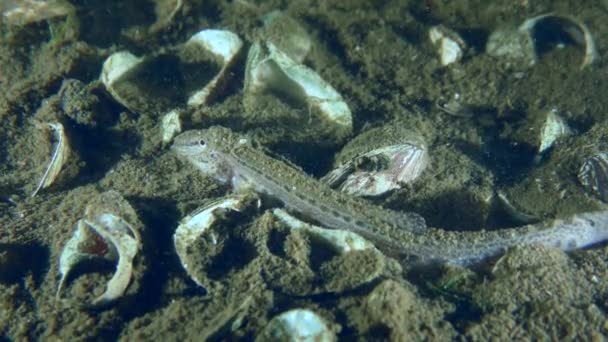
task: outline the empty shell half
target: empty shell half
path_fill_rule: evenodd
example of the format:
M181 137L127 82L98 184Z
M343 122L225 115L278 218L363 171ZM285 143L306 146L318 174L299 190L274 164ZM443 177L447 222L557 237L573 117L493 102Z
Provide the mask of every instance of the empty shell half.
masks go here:
M318 342L328 342L336 340L336 334L324 319L314 312L307 309L293 309L282 313L271 320L257 337L255 341L265 341Z
M579 181L588 192L593 194L606 203L608 203L608 152L600 152L584 161L579 171L578 176Z
M254 43L250 49L247 60L244 90L245 96L244 100L246 109L260 101L260 94L270 94L305 114L308 122L312 123L318 130L339 140L346 138L352 131L352 115L348 106L339 93L318 74L306 66L295 61L271 43Z
M198 277L194 269L204 267L201 264L201 255L203 255L203 263L221 252L226 234L221 233L218 223L225 215L226 211L230 211L241 212L255 205L259 205L257 199L247 195L234 195L216 201L197 209L193 212L182 219L173 236L175 248L181 263L187 273L198 285L209 289L209 284L204 284L205 280ZM195 251L193 247L196 244L198 247ZM192 258L199 258L196 261Z
M584 54L580 69L599 61L599 54L595 42L587 26L575 18L550 14L545 14L528 19L517 28L507 28L494 31L489 37L486 46L486 53L496 57L502 57L516 61L520 61L525 65L532 65L536 63L541 52L549 45L573 44L583 46ZM553 33L541 35L543 31ZM562 39L567 36L567 40Z
M403 186L416 180L426 168L429 162L429 158L426 146L422 140L417 134L407 131L399 132L395 125L387 125L388 129L383 128L373 129L355 138L344 148L343 152L338 158L339 165L323 177L323 181L332 187L336 188L343 192L357 196L379 196Z
M151 113L160 115L184 106L197 106L207 104L215 93L220 90L227 70L233 63L235 58L242 46L242 42L238 36L230 31L207 29L199 32L194 35L185 43L174 48L148 56L138 57L127 51L116 52L107 58L103 65L101 79L106 88L113 98L131 111L142 113Z
M83 261L95 259L105 259L109 261L117 262L116 269L104 292L92 301L92 305L101 305L109 303L121 297L126 290L132 278L133 260L141 248L141 240L138 230L141 226L132 207L116 191L108 191L94 198L87 206L84 217L76 223L76 230L65 246L60 257L59 266L60 279L57 291L58 298L72 270Z

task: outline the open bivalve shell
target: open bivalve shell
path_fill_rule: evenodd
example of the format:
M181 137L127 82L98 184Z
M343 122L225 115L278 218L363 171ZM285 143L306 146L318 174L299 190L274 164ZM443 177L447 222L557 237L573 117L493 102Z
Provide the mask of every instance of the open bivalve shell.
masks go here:
M214 94L221 88L227 70L233 63L236 56L242 48L242 41L238 36L230 31L207 29L199 32L192 36L187 42L168 51L142 57L138 57L127 51L116 52L107 58L103 65L101 79L106 88L113 98L131 111L142 113L164 114L172 110L186 106L198 106L208 104Z
M413 182L419 177L426 168L429 162L429 158L426 146L421 137L414 133L406 130L401 131L396 125L389 125L384 128L373 129L353 139L343 150L338 159L339 165L323 177L323 181L331 186L349 194L357 196L379 196Z
M95 306L109 303L119 298L123 295L131 281L133 268L133 261L141 247L141 240L138 230L142 228L133 209L123 197L115 191L108 191L94 198L86 207L84 217L77 222L74 234L66 244L60 257L59 266L60 279L57 291L57 299L64 287L71 272L77 265L86 260L101 259L117 262L116 269L113 276L107 284L105 292L93 300L91 304Z
M496 30L489 36L486 46L486 53L495 57L503 57L515 61L519 61L525 66L532 66L538 61L539 55L547 49L547 45L560 45L571 44L582 46L584 55L580 65L581 69L595 63L599 60L599 54L594 39L587 26L578 20L568 16L561 16L549 13L528 19L517 28L509 28ZM564 42L563 37L569 38Z
M210 258L221 251L221 245L224 239L225 234L219 231L218 221L223 218L226 211L230 211L241 212L253 206L259 206L259 202L256 198L246 195L233 195L216 201L197 209L192 213L182 219L173 236L175 248L182 265L190 277L200 286L209 289L209 284L204 284L205 280L199 278L196 272L192 272L194 267L200 268L202 265L193 261L193 253L198 255L207 253Z
M293 309L280 314L273 318L256 338L255 342L272 341L309 342L330 342L336 340L336 333L328 324L324 319L311 310L305 309Z
M334 137L338 140L342 140L352 133L352 113L340 94L314 71L306 66L295 61L271 43L262 44L256 42L251 47L248 55L245 74L244 99L246 108L252 108L259 101L262 94L270 94L305 114L307 118L306 122L311 122L320 134Z

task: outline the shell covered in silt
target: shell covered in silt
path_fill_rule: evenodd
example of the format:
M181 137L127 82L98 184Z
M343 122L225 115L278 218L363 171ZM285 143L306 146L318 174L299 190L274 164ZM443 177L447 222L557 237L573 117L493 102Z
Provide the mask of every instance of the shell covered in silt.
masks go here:
M582 186L589 192L595 195L604 202L608 203L608 152L600 152L590 157L583 162L578 174L578 178Z
M324 181L331 186L349 194L357 196L379 196L403 186L416 180L426 168L429 162L429 157L426 145L420 135L408 130L403 130L397 125L389 125L372 129L352 140L343 150L337 159L338 165L324 177Z

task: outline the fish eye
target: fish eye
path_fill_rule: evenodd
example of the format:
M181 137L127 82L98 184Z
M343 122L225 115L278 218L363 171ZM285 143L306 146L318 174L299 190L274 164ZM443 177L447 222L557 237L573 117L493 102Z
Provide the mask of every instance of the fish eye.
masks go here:
M201 139L198 141L198 144L201 146L205 146L206 144L205 140Z

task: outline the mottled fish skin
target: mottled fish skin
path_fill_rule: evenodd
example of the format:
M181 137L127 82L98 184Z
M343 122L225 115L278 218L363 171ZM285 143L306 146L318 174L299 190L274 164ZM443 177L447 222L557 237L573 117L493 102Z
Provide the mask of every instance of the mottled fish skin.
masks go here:
M188 131L176 137L173 149L178 155L192 163L202 171L224 183L230 183L237 188L246 185L256 191L278 199L292 212L313 220L326 227L352 231L371 241L387 255L415 264L427 264L433 262L470 265L504 252L508 248L517 245L539 245L567 250L585 247L608 239L608 211L583 213L564 220L558 220L498 231L458 232L427 228L422 217L413 213L407 213L401 216L358 199L349 197L332 189L285 162L270 157L259 149L253 148L247 140L225 128L214 127L204 130Z

